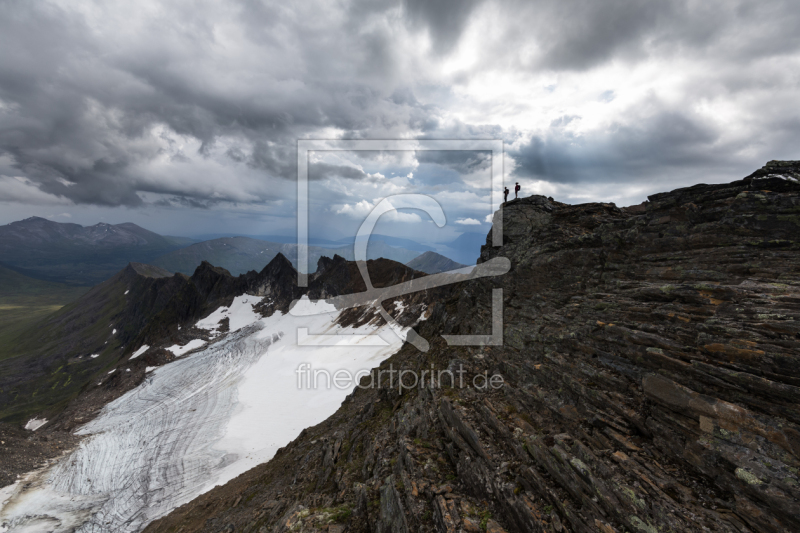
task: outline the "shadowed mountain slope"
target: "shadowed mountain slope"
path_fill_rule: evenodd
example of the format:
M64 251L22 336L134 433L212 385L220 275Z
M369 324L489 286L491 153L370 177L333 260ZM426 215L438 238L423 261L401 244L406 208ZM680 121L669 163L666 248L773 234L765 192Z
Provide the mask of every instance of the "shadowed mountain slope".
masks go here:
M35 279L24 275L0 264L0 359L3 359L11 346L10 341L25 327L75 300L89 290L87 287L74 286Z

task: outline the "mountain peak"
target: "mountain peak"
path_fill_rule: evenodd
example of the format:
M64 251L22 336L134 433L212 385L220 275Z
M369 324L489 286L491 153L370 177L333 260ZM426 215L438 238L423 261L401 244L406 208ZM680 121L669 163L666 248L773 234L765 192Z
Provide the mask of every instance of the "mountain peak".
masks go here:
M262 274L270 272L289 271L296 274L296 272L292 264L286 256L283 253L279 252L273 258L264 268L261 272Z
M213 272L215 274L230 277L234 276L227 270L221 267L214 266L209 261L203 260L200 265L196 268L195 272L192 276L192 278L201 277Z
M409 268L430 274L434 274L462 268L468 265L455 262L447 257L432 251L427 251L406 264Z

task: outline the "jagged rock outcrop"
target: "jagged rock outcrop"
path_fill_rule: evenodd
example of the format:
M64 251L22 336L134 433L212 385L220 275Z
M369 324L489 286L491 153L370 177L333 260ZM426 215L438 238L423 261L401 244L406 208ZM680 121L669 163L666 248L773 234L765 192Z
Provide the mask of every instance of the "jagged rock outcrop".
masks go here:
M418 331L432 344L427 354L407 345L370 376L383 386L357 389L329 421L305 431L270 461L215 489L151 525L147 531L341 531L346 524L348 531L574 531L578 532L735 531L787 532L800 530L800 240L800 184L791 178L797 163L780 164L780 178L772 170L724 185L701 185L651 196L645 205L621 209L611 204L566 205L539 196L510 201L503 207L504 246L482 248L481 261L504 255L512 261L512 270L504 277L470 281L428 293L430 312ZM440 334L490 333L492 289L503 288L504 345L465 348L446 345ZM401 391L384 371L464 369L463 381ZM479 388L483 376L503 376L500 387Z
M771 160L766 165L749 176L745 179L775 177L792 180L800 181L800 161L789 161Z
M180 342L184 344L200 332L191 332L191 324L221 305L229 305L235 296L246 293L269 297L282 310L288 309L289 303L301 294L296 283L296 271L283 255L279 254L260 272L251 272L235 277L224 269L203 262L191 277L171 273L156 266L132 263L111 278L95 286L82 297L20 334L14 342L15 355L0 362L0 420L19 424L33 416L53 418L78 396L90 392L96 382L120 361L127 358L141 346ZM114 377L113 383L103 380L119 394L137 385L143 378L146 365L166 362L149 354L133 365L133 376ZM109 395L101 394L102 401L109 401ZM164 353L168 361L172 354Z

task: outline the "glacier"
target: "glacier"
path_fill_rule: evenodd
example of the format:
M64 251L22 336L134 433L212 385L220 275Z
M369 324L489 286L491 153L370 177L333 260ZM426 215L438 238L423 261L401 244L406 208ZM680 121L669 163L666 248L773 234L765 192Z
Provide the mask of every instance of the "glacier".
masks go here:
M0 531L45 532L135 532L197 496L272 458L277 450L292 441L303 429L320 423L335 412L353 388L343 390L329 384L315 389L298 387L297 369L302 362L332 374L343 369L353 373L375 367L402 347L407 329L399 330L384 326L343 327L335 323L340 313L331 305L304 299L297 303L317 313L298 316L278 312L264 319L252 309L261 298L241 294L229 308L220 308L196 326L213 330L221 319L228 318L232 331L184 357L147 373L142 384L105 406L99 416L76 431L85 437L77 447L51 465L30 473L14 485L2 489L0 504ZM325 343L312 340L327 335Z

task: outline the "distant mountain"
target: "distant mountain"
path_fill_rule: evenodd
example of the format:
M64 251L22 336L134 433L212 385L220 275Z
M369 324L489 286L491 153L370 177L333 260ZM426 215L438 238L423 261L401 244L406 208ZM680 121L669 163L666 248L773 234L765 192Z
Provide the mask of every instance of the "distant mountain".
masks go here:
M297 234L289 235L261 235L234 233L219 233L217 234L204 234L194 236L193 242L201 242L229 237L246 237L252 239L274 243L287 244L297 244ZM337 248L343 245L344 242L314 237L309 237L308 245Z
M275 243L288 244L297 244L297 237L295 234L291 235L248 235L229 233L222 234L212 234L198 235L193 242L212 240L228 237L247 237L253 239ZM376 244L380 241L389 246L396 247L419 252L434 251L435 248L410 239L396 237L379 234L372 234L369 237L371 243ZM350 237L334 240L327 239L311 236L307 239L309 245L335 249L344 246L352 246L356 239L355 237Z
M92 285L109 278L130 262L148 262L181 246L178 242L162 236L131 223L124 223L114 225L103 223L85 227L78 224L54 222L40 217L32 217L27 219L0 226L0 256L6 264L21 271L30 277L75 285Z
M189 246L168 253L150 262L171 272L178 272L191 275L202 262L206 261L225 269L235 275L253 270L258 272L280 252L296 265L296 245L268 242L246 237L225 237L193 244ZM316 259L309 264L317 264Z
M184 247L201 241L193 238L178 236L174 236L164 235L163 237L168 241L177 246Z
M374 241L370 240L367 249L367 259L373 259L384 258L399 262L404 264L416 257L420 255L420 251L406 248L389 244L381 240ZM341 248L337 249L336 253L348 260L354 260L352 244ZM346 251L342 254L339 250Z
M152 264L173 272L179 272L191 275L202 262L206 261L226 269L235 276L250 271L259 271L279 253L284 255L296 268L297 264L297 244L271 242L245 237L226 237L202 242L168 253L152 261ZM367 259L376 259L381 257L404 263L418 256L419 252L391 246L382 241L370 242L367 252ZM349 245L332 248L313 246L309 246L309 269L313 270L321 256L332 258L335 254L350 260L354 259L353 246Z
M371 234L369 237L369 241L374 244L382 242L390 246L397 247L420 252L432 251L436 250L432 247L410 239L395 237L379 234ZM338 241L339 243L351 245L358 239L354 238L345 238Z
M468 265L474 265L480 255L480 249L482 245L486 244L487 235L484 233L464 233L449 243L443 248L439 250L456 261Z
M406 266L425 273L432 274L454 270L466 267L465 265L458 263L440 254L430 251L428 251L407 263Z

